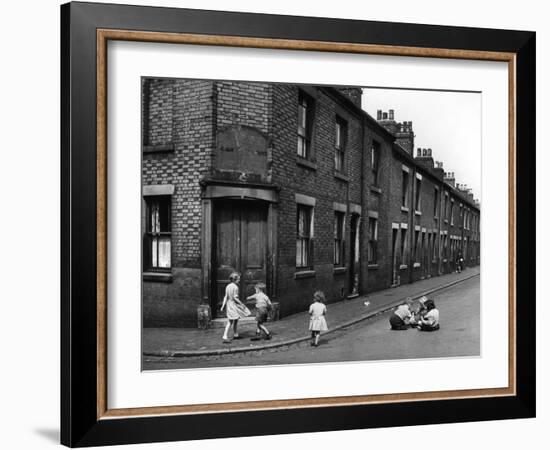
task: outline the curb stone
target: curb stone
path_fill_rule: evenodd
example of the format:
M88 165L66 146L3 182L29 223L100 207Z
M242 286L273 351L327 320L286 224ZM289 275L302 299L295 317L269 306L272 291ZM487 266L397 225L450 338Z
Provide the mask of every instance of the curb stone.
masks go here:
M228 354L267 350L280 347L288 346L309 340L311 337L308 335L300 337L267 344L244 347L232 347L208 350L171 351L167 350L161 351L143 352L143 356L168 357L214 356ZM325 336L383 313L394 308L403 302L409 296L399 298L399 299L340 324L320 335ZM412 297L413 300L453 286L481 275L478 273L465 278L450 282L425 291Z

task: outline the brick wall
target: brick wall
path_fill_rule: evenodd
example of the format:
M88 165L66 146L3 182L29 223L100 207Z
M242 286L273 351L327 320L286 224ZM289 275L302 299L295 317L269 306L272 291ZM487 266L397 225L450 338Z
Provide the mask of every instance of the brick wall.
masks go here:
M349 275L346 271L334 273L334 202L346 204L350 201L361 204L360 175L362 145L360 119L346 111L337 109L335 103L327 93L317 89L308 92L315 100L315 125L312 138L313 164L307 165L301 164L296 152L297 143L298 105L299 87L287 85L275 85L273 89L273 134L273 181L281 186L278 214L278 284L275 295L281 300L281 312L286 314L305 309L311 302L313 292L318 289L324 291L328 302L339 300L349 293ZM296 208L295 193L303 194L317 199L314 211L314 275L303 278L296 278ZM334 166L335 119L337 114L347 122L346 168L347 176L353 177L353 183L335 175ZM346 219L345 244L345 261L348 262L350 251L350 215Z
M143 305L145 326L194 325L195 310L201 298L201 196L200 179L208 173L211 162L213 143L213 114L212 103L213 83L209 81L183 80L150 80L150 100L147 145L173 144L173 151L160 153L144 153L142 164L142 185L173 185L175 189L172 199L172 283L143 281Z

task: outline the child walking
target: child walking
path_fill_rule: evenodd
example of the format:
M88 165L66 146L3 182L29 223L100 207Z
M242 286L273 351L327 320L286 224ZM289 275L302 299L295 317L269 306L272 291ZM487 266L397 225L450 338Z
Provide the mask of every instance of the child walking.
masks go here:
M272 337L269 331L264 324L268 319L268 314L272 307L271 301L265 293L266 285L260 282L255 285L255 294L251 295L247 297L247 302L255 301L256 313L256 321L257 325L256 336L250 339L256 341L261 339L261 334L263 331L266 340L270 340Z
M325 297L323 291L316 291L313 296L313 302L310 306L309 310L310 318L309 329L311 332L311 339L312 337L311 345L317 347L319 342L320 332L329 330L328 329L327 323L325 318L327 310L325 303Z
M221 309L223 311L225 307L228 320L222 337L223 343L229 343L231 342L228 337L229 330L233 327L233 339L239 339L240 337L237 330L239 319L250 315L250 311L239 299L239 292L238 283L240 279L240 273L234 272L229 275L230 282L226 287L223 301Z

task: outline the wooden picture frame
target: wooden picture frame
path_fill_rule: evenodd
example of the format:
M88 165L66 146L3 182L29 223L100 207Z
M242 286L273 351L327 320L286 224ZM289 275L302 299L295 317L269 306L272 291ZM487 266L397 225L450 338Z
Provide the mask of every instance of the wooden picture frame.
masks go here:
M61 442L69 447L335 430L422 424L535 417L535 260L533 250L535 246L535 33L530 32L252 14L85 3L69 3L61 7L61 143L61 224ZM116 410L107 406L106 365L106 276L107 272L106 185L107 158L106 77L106 45L109 40L119 40L314 51L506 61L509 68L509 278L509 383L508 388L349 397L335 397L181 406L157 407Z

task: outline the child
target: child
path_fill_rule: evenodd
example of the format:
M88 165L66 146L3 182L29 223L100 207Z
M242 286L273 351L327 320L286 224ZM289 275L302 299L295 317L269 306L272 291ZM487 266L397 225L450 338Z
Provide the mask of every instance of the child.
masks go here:
M405 302L397 307L397 308L391 316L389 320L391 326L391 330L405 330L410 327L410 323L412 316L410 306L412 303L412 298L407 298Z
M313 302L310 306L309 310L310 318L309 330L311 331L311 339L312 337L311 345L317 347L319 342L320 332L323 331L327 331L328 329L327 323L325 318L327 309L324 303L325 299L324 293L321 291L315 291L313 298Z
M250 315L250 310L238 299L239 292L238 283L240 280L240 273L234 272L229 275L230 282L226 287L225 294L222 305L221 310L227 307L226 314L227 314L228 322L226 325L222 339L224 343L229 343L231 342L228 337L228 333L231 327L233 328L233 339L239 339L240 337L237 331L238 321L239 319Z
M419 321L419 331L435 331L440 329L439 321L439 312L436 307L434 302L432 299L428 299L425 303L426 308L427 312Z
M260 340L262 330L265 334L265 339L269 341L272 337L268 329L263 324L268 320L268 313L272 306L270 299L265 293L266 285L263 283L257 283L255 286L255 294L251 295L247 297L247 302L254 301L256 309L256 319L257 325L256 336L250 339L254 341Z
M422 296L418 301L419 305L416 311L412 311L412 316L410 320L410 325L414 327L420 326L421 318L426 314L427 310L425 304L428 299L426 296Z

